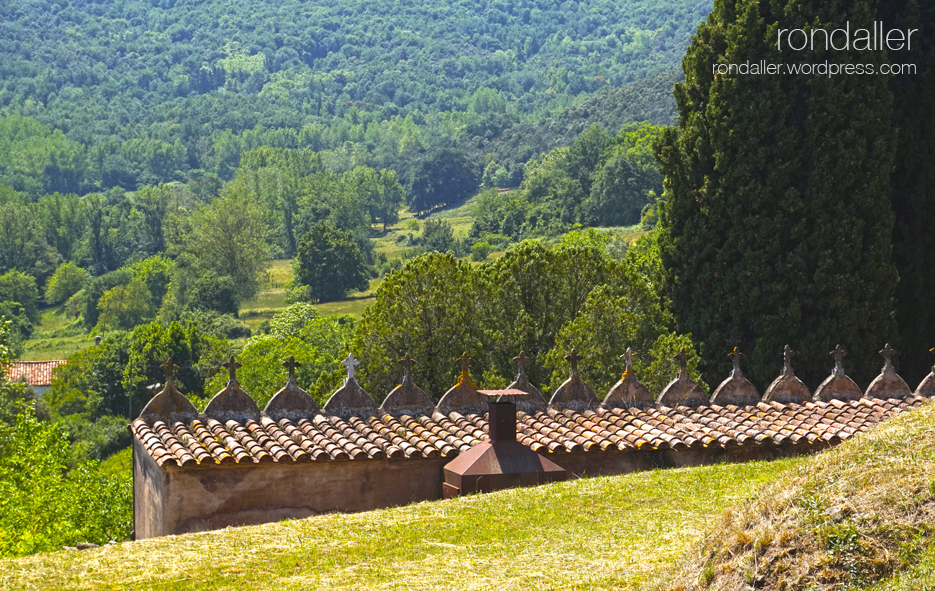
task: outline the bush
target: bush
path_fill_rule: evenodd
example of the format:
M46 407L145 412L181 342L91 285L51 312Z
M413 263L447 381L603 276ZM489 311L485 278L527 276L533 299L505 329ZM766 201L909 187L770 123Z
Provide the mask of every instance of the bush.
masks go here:
M104 544L111 540L127 540L132 528L132 482L128 475L112 478L99 473L97 462L84 463L69 472L65 468L70 456L69 445L65 432L56 425L39 421L28 408L10 425L0 422L0 557L21 556L85 542Z
M39 312L38 307L39 295L35 278L19 271L10 271L0 277L0 302L7 301L16 302L22 306L30 322L34 324L39 322Z
M236 287L231 277L218 277L211 274L205 274L196 279L189 294L188 307L193 310L213 311L222 314L231 314L236 318L239 310L239 302Z
M83 321L86 327L90 330L97 324L100 312L98 307L98 303L105 291L109 290L115 287L129 284L134 275L131 269L126 266L116 270L94 278L89 282L86 292L83 309Z
M471 257L473 261L482 261L487 258L492 250L492 247L486 242L478 242L471 247Z
M59 266L51 278L46 286L45 293L45 300L47 304L59 304L64 302L82 289L89 280L89 273L84 269L71 262L66 262Z
M426 251L431 251L446 252L453 249L455 243L452 225L445 220L433 219L427 219L424 224L423 233L421 242Z
M33 331L33 326L26 314L25 310L22 305L16 302L6 301L0 302L0 317L4 318L10 323L10 327L12 331L8 344L14 351L13 357L17 357L22 353L25 340L29 338Z
M152 303L152 297L145 283L138 278L134 278L129 284L116 286L104 292L98 302L97 307L100 313L98 324L94 327L94 332L104 332L108 327L120 330L129 330L153 317L156 310Z
M194 310L183 312L177 320L184 326L191 323L197 326L202 333L221 339L232 339L249 338L252 334L250 328L241 320L230 314L222 314L212 310Z

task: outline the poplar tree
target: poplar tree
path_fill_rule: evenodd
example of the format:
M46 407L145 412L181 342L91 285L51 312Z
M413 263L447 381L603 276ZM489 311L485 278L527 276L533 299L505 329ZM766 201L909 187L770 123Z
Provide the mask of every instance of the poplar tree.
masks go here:
M837 29L849 20L851 29L872 27L875 5L869 0L834 4L818 0L716 0L713 10L693 38L683 62L685 80L674 88L680 116L676 127L667 130L656 149L665 176L666 204L660 218L660 251L665 271L664 292L671 300L680 332L690 332L701 345L705 381L716 384L730 369L727 353L737 344L747 354L745 372L761 390L781 371L781 350L787 342L797 351L796 372L813 389L832 367L828 353L839 342L848 352L844 366L863 387L881 365L876 352L894 335L893 296L898 277L890 256L894 218L888 184L893 163L892 101L886 75L735 75L713 73L716 64L745 63L871 64L878 68L886 56L877 51L826 50L823 42L801 51L777 48L778 29Z

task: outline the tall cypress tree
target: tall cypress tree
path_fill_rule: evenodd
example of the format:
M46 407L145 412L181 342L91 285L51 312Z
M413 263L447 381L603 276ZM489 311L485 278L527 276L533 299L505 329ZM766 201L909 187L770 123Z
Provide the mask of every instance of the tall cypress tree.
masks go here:
M894 126L897 133L896 156L891 181L895 219L893 256L900 278L896 293L896 316L900 339L899 370L912 388L928 373L932 360L927 351L935 345L935 108L935 0L880 0L877 17L888 27L920 29L914 37L920 44L907 51L889 52L892 63L912 64L917 71L891 77L890 84L894 97Z
M851 29L873 26L875 4L870 0L843 3L820 0L719 0L691 42L683 62L685 81L675 86L679 123L665 134L656 149L666 180L667 203L660 219L660 250L666 273L665 290L671 299L679 328L701 342L706 380L715 383L729 372L728 351L737 344L748 354L746 373L761 390L780 372L782 346L788 342L798 353L795 372L813 388L828 374L832 364L828 353L838 342L848 350L845 367L864 387L880 365L876 352L894 335L893 296L898 278L890 257L894 217L889 199L889 180L893 164L892 99L886 76L836 75L714 75L713 66L720 63L792 63L881 64L886 57L879 52L827 51L822 43L800 52L777 48L777 29L836 29L849 20Z

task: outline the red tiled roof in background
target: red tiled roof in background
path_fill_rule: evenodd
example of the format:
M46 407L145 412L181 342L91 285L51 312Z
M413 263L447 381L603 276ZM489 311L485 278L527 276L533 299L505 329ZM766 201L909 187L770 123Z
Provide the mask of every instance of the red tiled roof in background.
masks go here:
M10 369L9 380L14 381L24 377L26 383L31 386L50 386L54 369L66 363L66 360L50 360L48 361L21 361L13 362Z

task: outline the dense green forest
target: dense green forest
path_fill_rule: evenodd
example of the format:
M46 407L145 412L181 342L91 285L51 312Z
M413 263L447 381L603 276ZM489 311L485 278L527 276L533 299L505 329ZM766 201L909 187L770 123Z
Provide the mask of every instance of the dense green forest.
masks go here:
M242 152L265 145L325 151L335 167L349 169L362 164L404 172L441 149L457 150L479 168L489 152L508 168L513 183L520 181L523 161L571 139L594 121L614 131L627 120L671 123L675 108L669 90L691 31L709 9L709 3L590 0L583 2L404 2L391 9L365 2L116 2L0 2L0 115L25 115L45 125L7 131L0 147L0 181L32 195L124 188L175 180L231 178Z

